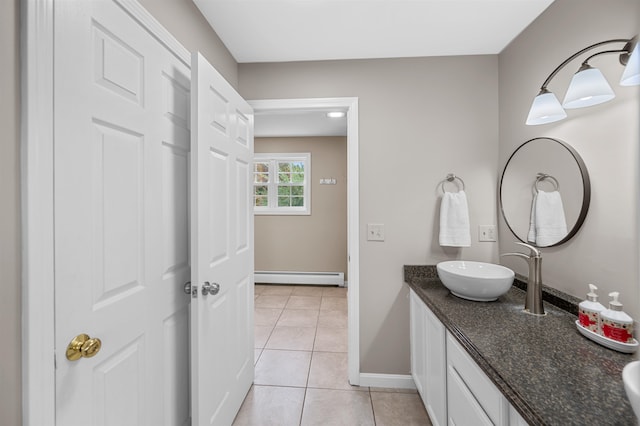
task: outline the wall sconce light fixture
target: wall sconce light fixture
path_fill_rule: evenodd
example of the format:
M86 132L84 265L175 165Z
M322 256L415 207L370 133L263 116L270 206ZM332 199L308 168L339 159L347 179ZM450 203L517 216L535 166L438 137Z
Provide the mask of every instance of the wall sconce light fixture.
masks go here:
M542 85L539 93L533 102L526 121L526 125L537 125L549 123L561 120L567 117L565 109L580 108L599 104L613 99L616 95L607 81L600 71L588 64L589 60L597 56L605 54L619 54L619 61L625 68L620 81L620 85L625 86L640 85L640 57L638 35L630 39L615 39L604 41L588 46L572 55L560 64L547 78ZM554 94L547 89L549 83L559 71L574 59L587 52L612 43L625 44L621 49L601 50L587 57L572 79L562 104L558 100Z

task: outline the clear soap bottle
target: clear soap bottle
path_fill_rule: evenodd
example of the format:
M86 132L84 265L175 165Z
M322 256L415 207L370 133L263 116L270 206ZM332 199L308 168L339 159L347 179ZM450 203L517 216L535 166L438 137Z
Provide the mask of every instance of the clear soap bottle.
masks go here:
M607 338L624 343L633 343L633 320L629 315L622 311L623 304L618 301L619 292L612 292L608 294L612 299L609 304L609 308L602 311L600 315L601 319L601 323L602 335Z
M595 292L598 288L593 284L588 284L590 290L587 294L587 299L579 303L579 322L581 326L595 333L601 334L600 318L601 312L606 309L602 304L598 302L598 296Z

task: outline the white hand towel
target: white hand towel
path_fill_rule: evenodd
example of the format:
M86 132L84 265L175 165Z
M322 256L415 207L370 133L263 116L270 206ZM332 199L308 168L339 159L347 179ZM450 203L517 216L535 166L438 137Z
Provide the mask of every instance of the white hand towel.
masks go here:
M454 192L445 192L442 199L440 211L440 227L439 242L441 246L467 247L471 246L470 227L467 198L464 191Z
M536 198L535 209L535 220L536 244L541 247L553 245L562 239L567 235L567 226L561 197L559 191L553 191L549 192L539 191Z
M528 231L527 241L533 244L537 243L536 242L536 230L535 228L536 224L535 213L536 209L537 193L533 197L531 207L529 233Z

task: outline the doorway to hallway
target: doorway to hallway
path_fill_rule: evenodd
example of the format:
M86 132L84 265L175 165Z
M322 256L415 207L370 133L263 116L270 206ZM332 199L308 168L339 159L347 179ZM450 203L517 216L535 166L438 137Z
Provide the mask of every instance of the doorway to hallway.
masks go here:
M347 320L347 354L348 376L350 385L360 385L359 322L359 198L358 121L358 98L323 98L321 99L299 99L257 100L249 101L256 115L272 113L277 114L282 114L293 111L342 111L346 114L347 124L347 266L348 283L347 302L348 307Z

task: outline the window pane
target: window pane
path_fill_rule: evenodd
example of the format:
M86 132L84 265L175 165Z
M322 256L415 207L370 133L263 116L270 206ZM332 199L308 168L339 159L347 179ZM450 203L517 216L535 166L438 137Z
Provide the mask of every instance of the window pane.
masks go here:
M254 195L262 195L266 196L268 193L268 187L266 186L255 186L254 189Z
M257 183L268 183L269 181L269 174L257 173L255 174L254 175L254 182Z
M292 172L297 172L304 173L304 163L302 162L295 162L291 163Z
M304 198L302 197L292 197L291 200L291 205L297 207L303 207L304 205Z
M278 197L278 207L289 207L291 198L289 197Z
M290 182L290 175L286 173L279 173L278 176L278 182L281 183L286 183Z
M281 196L287 196L287 197L291 195L291 187L287 186L279 186L278 189L278 195Z
M278 164L279 168L279 172L290 172L291 170L291 163L285 162L279 162Z
M298 196L303 196L304 194L304 187L302 186L292 186L291 189L291 195Z
M255 204L253 204L257 207L264 207L268 206L268 198L263 196L256 196L255 199Z
M292 176L292 182L297 183L303 183L304 181L304 173L293 173Z
M269 171L269 167L268 163L259 162L255 162L257 163L254 163L254 171L260 173L268 173Z

